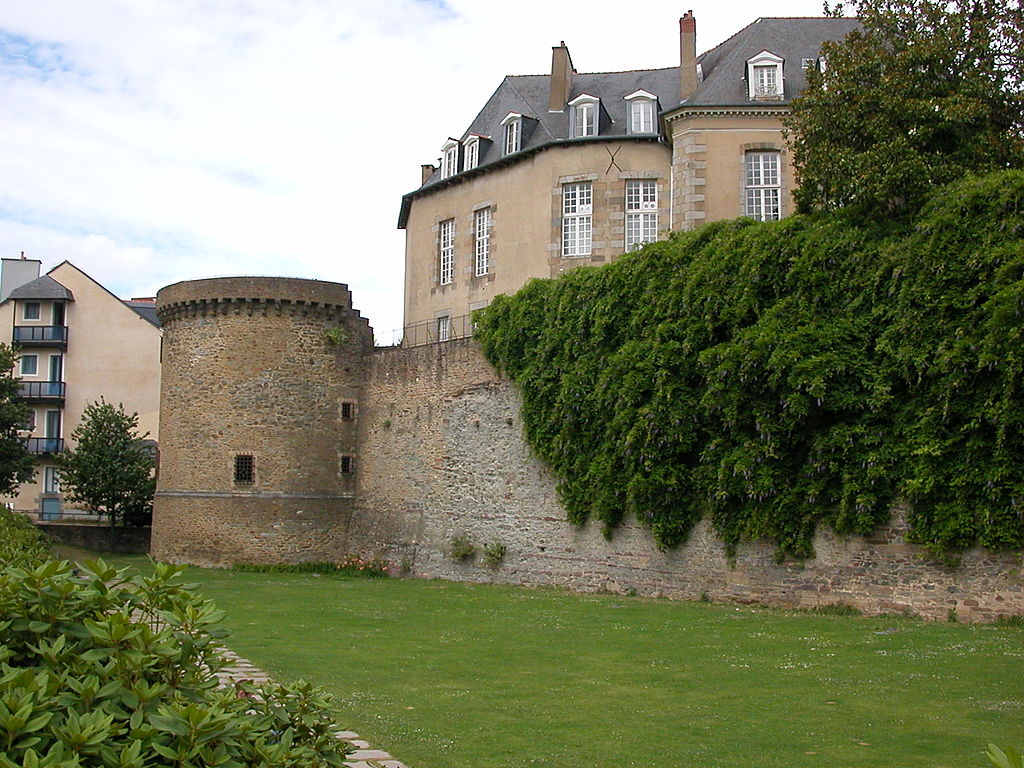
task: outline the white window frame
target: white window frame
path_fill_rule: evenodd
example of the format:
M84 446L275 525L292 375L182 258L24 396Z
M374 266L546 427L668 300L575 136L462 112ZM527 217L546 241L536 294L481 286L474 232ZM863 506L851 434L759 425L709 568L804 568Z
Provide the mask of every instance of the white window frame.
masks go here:
M598 135L599 129L600 100L596 97L586 94L582 94L568 103L571 108L570 117L570 137L579 138Z
M451 339L452 324L450 315L443 315L436 318L437 326L437 338L440 343Z
M447 178L458 173L459 169L458 167L459 143L453 139L449 139L442 147L441 170L441 178Z
M593 187L591 181L567 183L562 185L562 257L583 257L591 255L592 244Z
M764 49L763 51L747 61L748 94L750 99L774 99L782 97L784 93L783 66L784 60Z
M760 221L769 221L781 219L782 213L782 164L780 150L748 150L744 156L744 215Z
M41 316L41 302L35 301L28 301L23 304L23 309L22 318L25 320L40 320ZM34 311L30 313L30 308L34 308Z
M447 285L453 283L454 273L454 254L455 222L454 218L439 222L438 233L438 280L440 285Z
M625 97L628 104L629 123L629 134L641 134L656 133L656 96L644 90L639 90Z
M57 467L47 466L44 470L44 493L53 494L60 494L60 475Z
M477 167L479 163L479 150L480 144L479 137L471 136L463 144L464 149L463 158L463 162L464 170L470 170Z
M38 355L34 354L23 354L20 358L19 376L34 376L38 375ZM31 365L27 365L29 361L31 361Z
M490 207L475 210L474 217L474 276L479 277L485 276L489 272L490 264L490 241L492 222L492 211Z
M653 180L630 180L626 182L625 199L625 251L631 251L644 244L656 241L658 237L658 205L657 182Z
M504 129L504 144L503 142L504 155L509 155L521 150L522 146L522 115L514 112L509 114L500 122Z

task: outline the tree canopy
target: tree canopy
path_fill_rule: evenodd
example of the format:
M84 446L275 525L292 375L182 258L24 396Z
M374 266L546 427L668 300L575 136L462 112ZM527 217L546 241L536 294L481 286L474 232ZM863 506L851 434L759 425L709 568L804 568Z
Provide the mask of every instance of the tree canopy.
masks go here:
M1024 13L1020 0L859 0L855 9L864 26L843 41L823 45L823 69L809 72L809 88L795 100L787 123L799 185L795 194L798 208L802 212L856 205L871 214L889 215L911 212L921 205L931 189L969 173L1024 167Z
M980 543L994 549L1024 547L1024 392L1024 170L962 180L942 190L910 221L862 217L851 210L761 224L745 219L712 223L652 245L601 268L579 268L556 280L533 280L513 297L500 296L474 316L483 350L521 388L525 437L559 477L559 493L571 521L599 520L609 534L628 513L646 523L662 548L684 541L695 522L706 516L730 548L746 538L774 540L781 555L809 556L816 525L829 522L839 532L868 533L888 519L895 504L909 502L910 538L939 553Z
M23 430L30 416L30 408L18 398L20 382L12 373L18 355L7 345L0 343L0 495L9 495L15 493L19 485L32 479L33 473L33 458L27 451L24 440L18 433Z
M89 509L109 517L111 524L139 525L149 523L155 487L153 452L137 432L138 418L137 413L127 414L121 404L116 407L102 400L87 405L81 421L71 435L75 447L68 449L58 457L62 485L71 501L84 504Z

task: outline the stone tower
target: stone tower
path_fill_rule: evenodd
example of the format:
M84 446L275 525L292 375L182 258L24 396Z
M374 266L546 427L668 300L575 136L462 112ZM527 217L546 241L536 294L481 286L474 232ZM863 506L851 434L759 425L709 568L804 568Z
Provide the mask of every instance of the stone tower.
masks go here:
M352 511L358 458L356 428L365 357L372 348L372 330L351 304L351 295L345 284L286 278L239 277L185 281L161 289L156 305L164 330L162 357L160 469L154 509L152 556L162 560L222 566L240 562L290 562L334 559L345 550L345 538Z

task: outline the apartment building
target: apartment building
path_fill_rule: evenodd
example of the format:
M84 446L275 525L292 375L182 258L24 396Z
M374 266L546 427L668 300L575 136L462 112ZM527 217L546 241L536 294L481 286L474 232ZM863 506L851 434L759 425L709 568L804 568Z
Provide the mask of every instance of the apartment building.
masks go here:
M697 55L695 18L690 11L679 22L680 62L669 68L578 74L564 42L553 48L550 74L506 76L466 131L442 141L438 163L422 166L422 186L402 197L398 226L406 231L404 345L415 345L469 334L469 312L487 305L495 295L514 292L532 277L552 277L583 264L603 264L672 230L690 229L706 221L745 216L769 221L792 212L793 170L781 123L792 99L807 86L807 70L827 66L820 54L823 41L842 39L859 25L855 18L760 18L711 50Z
M3 259L0 263L0 340L14 347L19 356L14 372L21 380L20 395L32 409L24 433L28 449L36 458L36 473L32 482L21 485L17 496L3 500L19 511L34 513L45 519L59 519L69 507L62 493L54 458L65 448L87 405L102 398L139 414L140 431L156 441L158 432L161 332L153 300L123 301L68 261L40 276L40 261L25 259Z

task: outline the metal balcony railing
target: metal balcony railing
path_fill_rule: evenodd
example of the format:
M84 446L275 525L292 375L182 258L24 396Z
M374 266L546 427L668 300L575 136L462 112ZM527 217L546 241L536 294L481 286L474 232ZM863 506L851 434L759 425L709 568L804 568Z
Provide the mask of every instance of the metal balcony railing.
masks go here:
M447 316L404 326L400 339L397 343L404 347L418 346L469 337L473 336L473 325L471 315L463 315L454 317Z
M14 326L13 343L23 346L66 346L67 342L68 330L67 326Z
M63 452L64 442L63 438L41 437L31 437L25 439L27 451L32 454L51 454Z
M65 396L65 383L58 381L21 381L18 395L23 399L33 401L62 401Z

